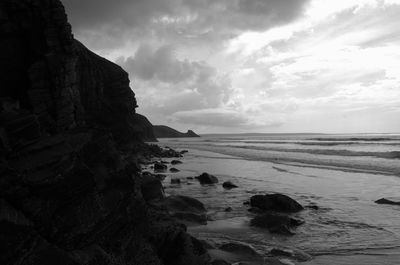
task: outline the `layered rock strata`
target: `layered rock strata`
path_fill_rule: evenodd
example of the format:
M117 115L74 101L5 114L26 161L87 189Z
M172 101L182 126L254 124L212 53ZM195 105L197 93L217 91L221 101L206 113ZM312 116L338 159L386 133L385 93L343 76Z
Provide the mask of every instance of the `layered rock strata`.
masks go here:
M139 154L145 147L143 140L155 140L148 120L135 112L137 105L135 96L130 87L127 73L118 66L93 53L73 38L64 9L59 0L1 0L0 5L0 204L0 264L40 265L51 264L205 264L209 256L196 240L186 233L185 226L175 223L168 215L150 208L143 198L140 187L141 177L138 161Z

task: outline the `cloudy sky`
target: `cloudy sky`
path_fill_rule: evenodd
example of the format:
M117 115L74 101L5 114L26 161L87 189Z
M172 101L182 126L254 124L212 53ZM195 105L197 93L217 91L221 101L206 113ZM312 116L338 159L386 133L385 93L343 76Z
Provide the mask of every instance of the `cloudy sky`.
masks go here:
M139 104L138 112L147 116L153 124L165 124L181 130L193 129L199 133L218 132L388 132L400 132L400 0L128 0L63 0L76 38L97 53L117 63L130 73L131 86L137 97Z

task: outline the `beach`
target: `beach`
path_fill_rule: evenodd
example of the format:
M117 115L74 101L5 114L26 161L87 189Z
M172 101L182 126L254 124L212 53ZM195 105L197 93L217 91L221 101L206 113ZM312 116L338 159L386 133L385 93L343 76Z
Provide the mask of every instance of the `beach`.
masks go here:
M158 145L190 151L181 159L183 163L176 166L180 171L176 173L166 173L167 177L163 182L167 195L185 195L199 200L206 206L208 218L207 225L189 226L189 232L194 236L216 246L228 242L241 242L251 245L260 253L266 255L273 247L282 247L302 250L314 258L304 264L396 264L400 257L400 206L392 205L380 205L373 202L381 198L395 198L399 196L400 184L398 158L386 158L365 154L370 153L396 152L399 148L398 136L357 138L345 136L340 141L329 136L323 136L328 140L309 140L310 136L301 136L294 139L265 139L260 140L253 137L228 139L224 137L208 137L196 139L162 139ZM279 193L290 196L306 208L295 215L306 222L297 228L292 236L273 234L263 229L249 226L253 214L248 212L248 205L243 205L252 195ZM196 179L187 179L200 175L204 171L216 176L220 182L214 185L200 185ZM221 184L225 181L231 181L239 187L234 189L224 189ZM348 155L338 156L338 150L349 152L358 152L362 155ZM171 178L181 180L181 184L171 184ZM319 157L313 163L309 163L313 156ZM332 152L333 149L336 155L320 154ZM323 141L323 145L315 145L319 141ZM275 146L282 146L280 151ZM301 146L306 147L302 153ZM317 153L309 150L319 150Z

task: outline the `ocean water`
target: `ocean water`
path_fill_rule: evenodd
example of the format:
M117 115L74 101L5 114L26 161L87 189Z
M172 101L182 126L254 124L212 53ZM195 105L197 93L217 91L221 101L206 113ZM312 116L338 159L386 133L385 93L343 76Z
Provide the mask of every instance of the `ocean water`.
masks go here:
M267 253L273 246L283 246L301 249L313 255L315 259L305 264L400 264L400 206L374 204L374 201L383 197L400 200L400 135L313 135L302 134L298 135L212 135L199 138L163 139L159 145L180 149L188 149L189 153L183 159L183 164L175 166L181 170L165 180L164 185L168 194L181 194L197 198L205 204L211 219L206 226L191 227L189 231L195 235L216 244L227 241L238 241L251 244L262 253ZM303 205L317 205L319 210L307 209L297 214L307 222L299 227L294 236L283 236L271 234L265 230L250 227L249 222L252 216L243 203L253 195L274 192L284 193L299 201ZM220 185L202 186L192 180L186 180L186 177L198 175L203 172L208 172L217 176L221 182L229 180L237 184L239 188L225 191ZM170 185L170 178L180 178L185 181L180 185ZM233 207L231 212L224 212L225 207Z

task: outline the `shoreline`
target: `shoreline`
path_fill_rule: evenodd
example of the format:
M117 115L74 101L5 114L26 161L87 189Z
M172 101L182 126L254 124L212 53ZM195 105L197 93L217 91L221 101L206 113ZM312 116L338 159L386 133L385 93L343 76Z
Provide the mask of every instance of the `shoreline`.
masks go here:
M244 160L268 162L280 164L288 164L292 163L297 166L312 167L316 168L337 170L347 172L378 174L400 177L400 168L393 168L388 165L386 168L376 168L376 165L360 164L361 165L353 164L349 165L349 163L341 162L337 162L334 166L331 161L324 161L323 159L329 159L330 157L335 158L339 156L333 156L327 155L321 156L324 158L318 160L318 164L313 157L305 158L307 159L290 158L286 156L285 152L270 152L270 157L260 157L254 154L247 152L245 156L233 151L226 150L218 150L211 146L206 147L200 146L191 146L191 148L202 151L206 151L220 154L224 155L237 157ZM177 142L175 148L187 148L184 142ZM163 142L158 143L163 145ZM243 149L244 152L248 150ZM171 145L173 143L167 143Z
M199 196L195 192L185 191L189 187L193 187L199 185L194 181L183 182L178 186L167 183L172 178L184 178L189 175L192 176L197 174L203 170L200 169L209 167L203 160L209 160L234 161L238 163L245 161L243 158L207 151L205 153L210 154L200 158L196 156L198 151L194 148L184 148L189 150L188 155L182 158L183 164L177 166L181 171L177 173L167 173L167 177L164 181L166 190L166 194L170 195L185 194L190 194L195 198L205 202L213 198L208 198L209 195L205 190L203 195ZM243 233L248 233L249 229L247 223L250 215L246 212L242 213L242 216L237 216L233 213L227 213L228 217L224 217L225 213L221 213L226 205L220 206L218 210L211 213L218 218L207 222L209 224L205 226L189 226L188 231L194 236L202 240L206 238L204 235L215 234L226 234L229 239L235 229ZM327 258L335 260L342 260L345 255L350 261L361 256L364 261L375 259L376 256L385 256L384 260L395 260L396 256L395 253L390 253L390 250L395 250L400 248L395 246L391 247L386 247L373 248L348 249L337 250L336 252L324 251L308 252L314 256L312 261L306 262L303 264L325 264ZM242 197L249 197L254 193L249 193L248 187L241 186ZM248 161L254 163L260 162L263 163L270 163L274 165L288 165L273 161ZM213 194L217 195L213 199L216 205L219 201L217 193L222 191L217 187L219 190ZM222 181L227 178L232 178L232 176L221 174ZM162 146L167 145L172 146L172 143L157 143ZM241 211L246 211L246 207L240 206ZM240 225L234 220L243 220ZM283 247L288 248L294 247L289 244ZM204 187L204 190L211 189L216 189L209 187ZM330 263L333 264L347 264L345 263ZM229 214L233 215L235 216L229 218ZM272 190L265 190L266 193ZM264 250L264 255L268 252ZM396 263L386 263L394 265ZM178 147L173 146L173 148L182 148ZM367 264L375 264L373 263L364 263ZM356 263L348 263L351 264L358 264ZM292 172L285 172L290 174ZM247 244L250 242L244 242ZM287 195L292 196L292 194Z

